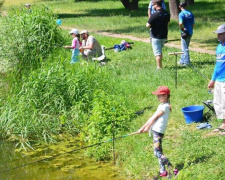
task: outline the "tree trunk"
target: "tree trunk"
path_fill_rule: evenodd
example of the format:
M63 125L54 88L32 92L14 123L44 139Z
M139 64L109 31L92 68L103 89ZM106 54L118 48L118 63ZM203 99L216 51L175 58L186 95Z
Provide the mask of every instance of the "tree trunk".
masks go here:
M178 16L180 11L179 6L179 0L169 0L169 7L170 11L171 19L178 20Z
M126 9L130 9L130 1L128 0L121 0L122 3L125 8Z
M130 10L138 10L138 0L132 0L130 7Z
M194 0L186 0L188 6L194 4Z
M130 3L130 0L121 0L122 3L125 8L129 10L137 10L138 8L138 0L132 0Z

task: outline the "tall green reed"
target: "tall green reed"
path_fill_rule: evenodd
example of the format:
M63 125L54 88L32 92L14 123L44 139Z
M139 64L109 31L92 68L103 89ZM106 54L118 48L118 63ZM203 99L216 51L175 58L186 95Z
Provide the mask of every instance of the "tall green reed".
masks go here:
M0 47L3 53L12 64L16 65L16 70L20 71L24 69L29 69L36 68L40 65L41 61L44 61L52 51L63 42L63 38L60 29L56 23L56 17L51 10L46 7L42 7L38 8L34 8L29 12L24 9L14 9L8 13L10 14L2 18L2 23L5 28L1 28L0 43Z
M115 123L114 128L118 135L127 128L127 124L132 116L130 110L125 106L123 98L115 96L111 90L112 85L110 81L111 74L94 63L77 63L72 66L62 61L57 61L58 57L54 60L50 60L42 63L41 67L28 73L23 73L20 82L14 81L11 86L8 98L2 105L0 111L0 124L1 138L7 138L18 142L18 146L22 148L30 147L30 142L37 142L43 141L48 142L55 141L55 137L62 133L68 133L74 136L80 134L81 139L90 144L96 143L112 136L112 119ZM110 146L101 147L98 152L92 151L88 154L97 158L95 159L101 159L110 158ZM116 107L116 113L111 109Z

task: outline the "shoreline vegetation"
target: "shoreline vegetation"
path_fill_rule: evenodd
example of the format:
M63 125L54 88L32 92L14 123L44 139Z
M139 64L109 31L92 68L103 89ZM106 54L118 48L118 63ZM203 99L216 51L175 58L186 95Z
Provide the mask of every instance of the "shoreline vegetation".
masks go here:
M221 179L225 176L224 169L224 138L207 130L197 130L196 124L187 125L180 109L186 106L200 104L204 101L214 97L207 92L208 81L201 76L191 67L178 67L178 88L175 88L175 76L174 58L167 54L181 50L164 46L163 70L157 72L154 57L150 44L136 41L131 50L116 53L112 50L106 52L106 65L102 66L97 62L81 60L73 65L69 64L71 53L61 47L71 42L68 32L60 28L56 23L57 18L61 18L63 26L69 26L79 29L96 30L131 35L139 37L148 37L149 35L144 25L147 20L147 0L140 1L140 8L137 12L124 10L120 1L75 1L71 0L55 1L30 1L32 13L26 12L23 6L23 1L18 0L14 2L10 0L6 0L0 10L7 12L7 16L0 17L1 31L0 46L1 72L0 130L1 134L0 139L17 141L17 148L29 150L33 144L45 142L50 143L56 142L59 134L69 134L79 139L84 143L88 145L111 139L114 132L116 137L137 131L156 109L158 103L156 98L150 93L160 85L167 85L171 90L171 102L173 110L170 117L163 148L171 161L180 171L177 179L202 179L206 180ZM153 154L152 139L146 134L141 134L115 141L116 165L121 168L121 173L129 179L150 179L157 174L158 164ZM195 0L195 5L189 7L197 19L193 40L200 48L215 49L218 43L215 34L212 33L218 25L223 24L225 18L222 13L218 13L215 9L219 9L225 6L221 0L214 4L212 0L207 0L204 5L200 0ZM206 77L210 78L214 67L215 59L214 55L198 53L190 51L191 63ZM108 161L112 159L112 145L108 143L87 150L86 154L94 159ZM121 43L122 38L108 37L92 32L101 44L110 47ZM172 20L169 26L169 38L179 45L179 29L176 21ZM210 123L216 128L219 124L213 115ZM150 106L140 117L134 113ZM168 1L165 2L168 8ZM209 14L206 19L205 14Z

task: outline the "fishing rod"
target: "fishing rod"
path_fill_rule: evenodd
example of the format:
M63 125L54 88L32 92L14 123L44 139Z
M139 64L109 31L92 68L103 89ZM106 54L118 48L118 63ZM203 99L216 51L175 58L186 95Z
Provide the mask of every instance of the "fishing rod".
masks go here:
M115 46L107 48L104 49L106 50L110 50L115 48ZM134 42L126 42L129 44L134 44Z
M56 43L52 44L48 42L44 41L40 41L40 40L35 39L33 40L41 43L45 43L56 47L63 47L64 44L58 43L57 45Z
M139 116L140 115L144 114L145 110L149 110L154 106L147 106L149 107L144 107L144 108L136 112L135 111L135 115Z
M190 66L191 67L199 74L204 78L209 81L211 80L203 74L198 70L194 67L196 66L193 66L191 63Z
M87 146L76 149L62 153L60 153L56 155L46 158L35 161L28 163L18 166L17 166L13 168L1 171L0 173L2 173L6 172L20 168L33 164L37 163L42 161L49 160L62 155L67 154L74 152L79 151L83 149L85 149L95 146L105 143L113 141L117 139L119 139L133 135L138 134L140 133L138 132L135 132L125 135L120 136L113 139L114 138L110 139L109 139L105 141L94 144Z

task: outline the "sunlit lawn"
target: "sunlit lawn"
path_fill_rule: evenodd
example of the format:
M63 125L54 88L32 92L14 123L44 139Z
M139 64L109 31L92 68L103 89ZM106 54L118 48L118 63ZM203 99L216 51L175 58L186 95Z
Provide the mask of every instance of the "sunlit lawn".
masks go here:
M13 5L22 5L26 3L31 3L34 7L41 4L53 9L57 13L62 20L62 26L71 26L80 29L96 30L122 34L129 34L134 36L146 38L149 37L148 29L145 28L145 24L148 19L147 16L147 9L149 1L145 0L139 2L139 11L129 11L125 10L120 1L82 1L74 2L74 0L52 1L34 0L28 1L24 1L18 0L16 1L6 0L4 7L7 9ZM203 1L199 0L195 0L195 4L189 8L195 16L196 20L195 31L191 42L197 43L199 47L208 47L211 49L215 49L217 42L215 34L211 33L221 24L224 23L225 16L222 10L225 8L225 5L222 0L217 1L217 3L212 3L215 2L211 0ZM179 29L176 21L172 19L169 28L169 35L168 39L173 40L172 43L179 44L180 35L179 34ZM168 1L166 1L167 6L168 8Z
M130 131L125 133L136 131L156 109L158 102L155 96L150 93L160 85L166 85L170 87L171 91L171 97L172 111L167 131L164 142L164 152L181 171L178 179L187 180L200 179L202 180L223 179L225 166L224 163L224 138L216 134L211 134L211 130L197 130L196 124L186 125L181 109L186 106L200 104L205 100L212 99L212 95L207 92L207 85L208 81L191 68L178 67L178 85L175 89L175 57L167 54L178 50L171 48L164 48L163 71L156 71L155 61L150 44L138 42L136 42L132 50L116 53L112 50L106 52L108 62L106 66L102 67L108 71L111 75L110 81L114 83L114 87L119 96L126 97L128 103L131 109L135 111L148 106L152 106L151 110L145 112L143 116L138 117L129 124ZM72 0L62 1L30 1L28 2L35 5L44 4L53 9L57 13L62 20L64 26L68 26L75 27L79 29L98 30L123 34L128 34L139 37L149 38L148 30L144 26L147 19L147 9L148 1L140 1L140 9L136 12L130 12L125 10L119 1L106 1L92 2L88 1L75 2ZM122 172L127 174L130 179L147 179L155 175L158 170L158 163L153 154L152 139L146 134L126 138L116 143L116 151L118 154L117 164L122 168ZM222 0L214 4L212 0L204 1L196 0L196 4L190 8L196 16L196 23L195 34L192 40L200 46L208 46L212 49L216 47L217 43L216 36L212 33L220 24L224 23L225 15L218 9L224 9L225 6ZM191 52L191 57L193 65L202 73L210 79L214 66L215 57L211 55ZM110 47L115 44L119 44L122 39L110 38L94 34L101 44ZM179 30L177 26L177 22L173 20L170 24L169 33L169 40L179 39ZM13 5L23 4L29 1L12 1L6 0L5 8L6 10ZM215 128L221 124L213 117L211 123ZM66 55L69 63L70 53L67 51Z

